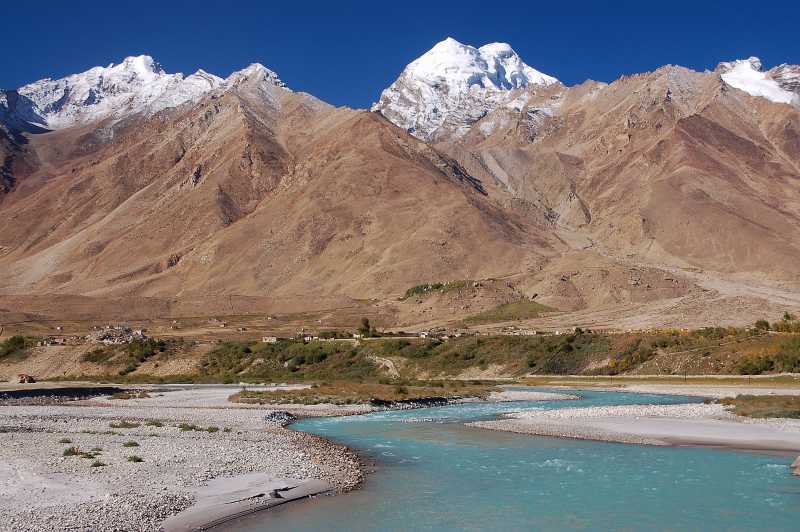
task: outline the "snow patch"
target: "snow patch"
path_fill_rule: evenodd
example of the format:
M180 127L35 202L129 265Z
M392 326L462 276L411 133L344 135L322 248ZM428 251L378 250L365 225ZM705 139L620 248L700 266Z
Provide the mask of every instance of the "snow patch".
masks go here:
M756 57L751 57L745 60L721 63L718 68L721 73L721 77L725 83L732 87L739 89L751 95L765 98L776 103L795 104L800 103L800 98L796 94L782 88L779 83L763 72L760 60Z

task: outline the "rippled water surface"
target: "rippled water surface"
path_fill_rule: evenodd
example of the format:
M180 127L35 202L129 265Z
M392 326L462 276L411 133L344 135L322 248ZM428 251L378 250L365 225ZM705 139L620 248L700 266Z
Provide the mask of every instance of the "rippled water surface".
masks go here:
M408 411L393 411L360 416L303 420L294 428L323 436L360 451L378 461L377 471L368 477L363 489L349 494L286 505L275 511L254 515L237 523L232 529L243 531L278 530L333 530L350 531L377 530L800 530L800 479L789 475L790 457L706 449L653 447L536 437L464 427L466 421L494 418L498 413L529 408L557 408L617 404L671 404L695 401L686 397L588 391L581 391L581 401L474 403Z

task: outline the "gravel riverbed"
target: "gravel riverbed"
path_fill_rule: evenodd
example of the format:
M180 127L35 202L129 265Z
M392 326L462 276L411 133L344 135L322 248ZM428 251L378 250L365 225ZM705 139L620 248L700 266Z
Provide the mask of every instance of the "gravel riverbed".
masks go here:
M800 452L800 420L782 419L749 419L734 415L722 404L680 404L676 405L625 405L549 410L531 409L508 414L497 420L468 423L467 426L526 434L625 443L655 445L691 445L725 447L749 450L759 450L783 452Z
M96 400L78 404L35 406L5 406L0 411L0 530L158 530L165 519L191 506L196 488L215 478L263 471L277 477L300 480L315 479L326 481L337 491L345 491L360 485L362 473L357 456L346 448L308 434L266 424L263 416L272 409L260 408L187 407L171 401L167 393L151 402ZM321 413L327 414L348 413L331 408ZM78 454L65 457L65 450L73 447Z

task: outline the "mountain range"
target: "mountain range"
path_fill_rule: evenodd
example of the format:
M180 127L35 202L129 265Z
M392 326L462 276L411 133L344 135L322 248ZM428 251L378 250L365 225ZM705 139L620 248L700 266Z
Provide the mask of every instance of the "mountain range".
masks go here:
M369 110L338 108L286 86L276 73L256 63L223 79L201 70L189 76L167 73L147 55L59 79L46 79L0 93L0 299L5 312L43 313L41 298L62 299L66 310L97 302L141 310L140 300L156 314L181 312L220 313L225 297L238 296L253 302L250 310L317 310L356 306L379 309L386 324L438 323L498 303L531 298L553 309L552 322L617 327L745 322L766 313L800 306L800 66L784 64L765 71L757 58L720 63L714 71L698 72L672 65L605 83L591 80L570 87L526 64L508 44L494 43L475 48L448 38L408 65ZM410 286L467 279L476 287L472 295L406 300L400 297Z

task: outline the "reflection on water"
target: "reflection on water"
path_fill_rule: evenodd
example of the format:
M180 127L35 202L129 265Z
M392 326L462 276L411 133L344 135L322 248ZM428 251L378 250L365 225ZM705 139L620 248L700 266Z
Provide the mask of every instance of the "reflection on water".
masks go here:
M526 436L465 427L463 422L491 418L502 412L523 409L638 403L671 404L697 400L684 397L586 391L582 401L556 401L544 403L475 403L409 411L393 411L352 417L303 420L295 428L336 440L378 461L377 471L369 476L363 489L353 493L287 505L277 511L252 516L227 529L243 531L276 530L492 530L796 530L800 512L800 480L789 475L788 466L793 458L706 449L653 447Z

